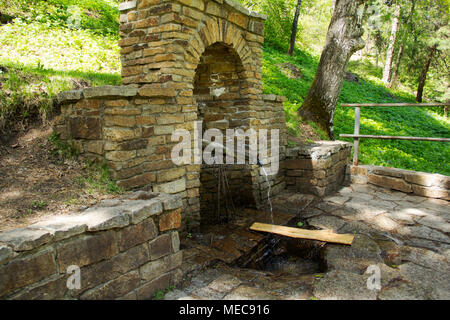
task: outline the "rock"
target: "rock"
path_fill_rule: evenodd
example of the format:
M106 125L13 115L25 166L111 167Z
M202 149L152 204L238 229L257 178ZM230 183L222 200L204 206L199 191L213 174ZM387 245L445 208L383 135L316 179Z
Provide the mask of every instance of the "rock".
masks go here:
M423 226L406 226L399 229L398 228L398 233L404 236L415 237L424 239L429 240L433 240L448 243L450 243L450 238L444 234L442 233L427 227Z
M69 119L70 134L73 139L78 139L97 140L101 139L102 126L99 118L89 117L73 117Z
M313 295L317 298L323 300L376 300L378 291L367 289L367 276L360 275L353 273L339 270L335 270L325 274L323 278L319 279L318 282L314 284Z
M344 79L349 82L354 82L360 84L358 76L355 74L350 72L346 72L344 76Z
M107 97L132 97L137 95L138 89L132 87L122 86L104 86L98 87L88 88L84 89L83 93L85 98L87 99Z
M285 63L277 65L277 66L283 74L289 78L290 79L294 79L298 80L303 78L303 75L300 69L296 66L290 63Z
M407 183L403 179L385 176L373 174L369 174L368 179L369 183L379 186L392 189L401 191L407 193L412 193L413 191L411 184Z
M120 207L116 207L126 213L130 218L130 222L133 224L137 224L143 221L152 216L162 213L163 207L161 201L157 198L150 200L140 200L127 202L123 203Z
M246 286L240 286L227 295L222 299L227 300L274 300L275 298L274 296L269 294L263 290L258 288Z
M224 293L226 293L232 290L238 286L243 282L239 280L239 279L233 276L226 274L216 279L208 285L208 288L217 292Z
M94 207L84 211L83 215L79 216L77 220L86 224L89 232L108 230L115 228L122 228L129 225L129 215L123 214L119 207L109 208L104 208Z
M411 284L399 281L383 289L378 296L378 300L421 300L430 299L430 298L426 291Z
M14 290L39 281L57 273L57 267L54 258L54 253L52 249L47 249L31 256L26 257L22 259L17 259L4 266L0 266L0 297L6 294L14 291Z
M423 267L410 262L402 265L399 268L401 274L403 278L416 286L421 288L429 295L431 299L447 300L450 299L450 274L441 272L433 271L428 268Z
M315 227L322 229L328 229L334 231L332 232L336 232L346 223L343 220L332 216L322 215L320 216L319 216L308 219L308 224Z
M86 231L87 227L87 224L79 220L77 216L58 216L45 221L34 224L29 227L30 229L45 230L53 234L55 241L60 241L80 234Z
M40 246L49 242L53 239L51 232L44 230L23 228L21 229L17 229L0 233L0 241L7 244L12 247L14 251L27 251L32 250Z
M422 225L438 230L445 233L450 233L450 223L447 222L447 220L441 217L432 215L429 215L416 220L416 223L417 222Z
M13 257L17 255L13 252L12 248L6 245L2 244L0 244L0 264L2 264L13 258Z
M324 252L324 260L327 266L328 270L342 270L359 274L363 274L367 269L371 265L382 263L381 250L377 244L367 236L361 235L357 235L355 238L351 247L332 244L327 245Z
M73 91L68 91L59 93L57 96L57 100L59 104L63 104L72 102L77 101L82 99L83 95L83 91L81 90L71 90Z

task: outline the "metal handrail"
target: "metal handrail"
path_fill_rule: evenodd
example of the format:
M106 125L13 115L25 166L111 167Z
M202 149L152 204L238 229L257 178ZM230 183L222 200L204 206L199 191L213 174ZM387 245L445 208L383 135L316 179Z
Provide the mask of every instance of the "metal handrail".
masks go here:
M366 107L446 107L450 106L450 103L425 103L421 104L405 103L381 104L374 104L367 103L363 104L341 104L341 107L348 107L355 108L355 121L354 134L340 134L340 137L347 138L354 138L354 150L353 163L356 167L359 163L359 140L364 138L369 139L397 140L427 141L450 142L449 138L416 137L396 136L388 136L366 135L360 135L360 116L361 108Z

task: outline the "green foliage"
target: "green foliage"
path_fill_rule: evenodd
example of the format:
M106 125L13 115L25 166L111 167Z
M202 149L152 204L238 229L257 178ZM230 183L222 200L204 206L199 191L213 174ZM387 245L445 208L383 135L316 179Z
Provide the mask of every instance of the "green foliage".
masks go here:
M168 288L161 290L157 290L155 293L153 297L154 300L164 300L166 294L176 289L176 286L169 286Z
M8 0L0 2L0 12L16 18L9 23L0 26L0 128L8 129L8 124L15 122L23 122L37 117L44 120L53 113L53 98L60 92L87 86L116 85L121 83L118 38L118 16L117 1L107 0L96 1L92 0L59 0L43 1ZM81 29L70 29L67 23L67 9L75 3L87 17L81 24Z
M266 47L263 54L263 89L265 93L271 93L286 96L288 100L285 104L288 132L292 135L301 135L299 127L303 120L295 113L301 105L313 80L318 63L318 58L300 50L296 51L295 55L291 57L272 48ZM446 160L450 158L450 148L445 143L431 142L376 140L363 139L360 143L360 159L363 164L369 164L394 167L450 175L450 166ZM361 134L418 136L425 137L450 137L450 121L442 116L439 108L364 108L361 115ZM352 82L344 82L339 103L362 103L366 102L381 103L414 102L414 96L403 91L386 89L383 85L381 79L382 70L376 67L368 60L353 61L349 64L348 69L359 76L360 84ZM340 134L353 133L354 123L354 111L350 108L337 107L335 115L335 134L338 139ZM277 65L284 62L289 62L299 67L304 75L301 80L290 79L281 72ZM317 133L321 135L320 130L316 127ZM352 142L351 138L345 140ZM308 123L314 127L314 123Z
M87 161L86 164L86 170L88 174L87 178L83 179L83 183L87 185L89 189L89 193L97 192L109 194L121 194L125 192L125 190L114 182L111 177L110 172L106 163L93 162Z
M50 152L52 156L56 157L61 160L63 161L66 159L73 159L77 157L78 157L79 153L73 141L70 141L70 144L65 141L60 140L60 135L55 133L52 133L48 140L51 146Z

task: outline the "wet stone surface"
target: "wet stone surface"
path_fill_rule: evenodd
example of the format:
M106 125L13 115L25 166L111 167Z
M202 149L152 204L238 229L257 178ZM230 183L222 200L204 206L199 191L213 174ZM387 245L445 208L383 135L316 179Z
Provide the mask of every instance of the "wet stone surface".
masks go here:
M183 262L183 282L177 289L166 295L166 299L315 299L377 299L381 300L400 299L450 299L450 239L449 235L450 205L448 201L436 200L394 192L372 186L354 185L340 189L337 193L322 199L294 193L284 193L274 199L273 224L295 226L301 221L302 228L317 229L330 229L337 233L355 233L355 240L351 246L338 245L306 240L288 240L249 231L248 227L254 222L273 223L270 214L250 209L242 210L232 226L211 226L187 238L182 236ZM380 275L379 287L375 286L374 277Z

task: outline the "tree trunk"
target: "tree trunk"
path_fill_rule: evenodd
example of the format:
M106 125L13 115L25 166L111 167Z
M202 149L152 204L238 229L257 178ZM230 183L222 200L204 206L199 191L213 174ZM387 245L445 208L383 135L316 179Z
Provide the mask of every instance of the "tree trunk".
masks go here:
M292 31L290 43L288 54L292 56L295 48L295 44L297 33L298 25L298 21L300 13L300 9L302 4L302 0L298 0L295 14L292 29Z
M368 0L337 0L327 35L326 43L321 56L318 68L314 80L302 106L298 111L300 116L305 119L313 121L321 128L326 131L331 139L334 139L333 126L334 113L344 80L345 69L352 54L364 47L362 24L365 2Z
M395 65L392 77L389 83L388 87L390 88L397 85L399 78L399 72L400 68L401 60L403 56L406 39L409 35L405 34L404 33L402 42L400 46ZM409 25L412 19L415 9L415 4L416 0L412 0L412 2L411 9L406 21L405 20L405 25ZM413 29L413 25L412 24L411 29Z
M383 73L383 77L382 81L387 85L389 84L391 78L392 66L393 59L395 46L397 35L399 25L400 11L400 6L397 6L396 10L395 10L390 39L386 57L386 60Z
M418 89L417 92L416 101L420 103L423 101L423 91L426 81L427 74L432 60L434 55L437 48L437 45L432 46L434 47L429 48L429 54L425 63L423 67L422 72L419 79Z
M389 82L388 87L391 88L397 84L398 82L399 72L401 61L403 55L404 49L404 41L400 46L396 61L394 70L392 76L391 80Z

